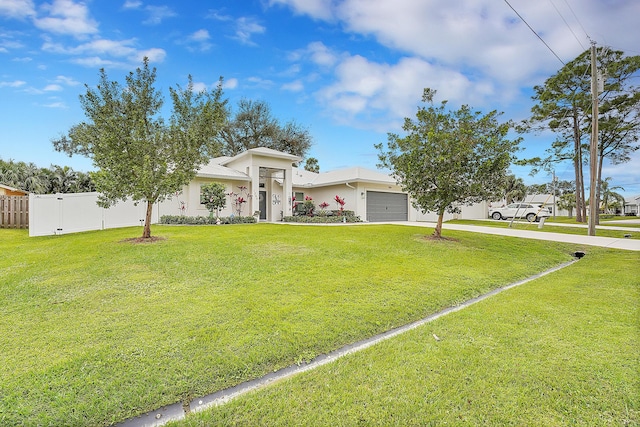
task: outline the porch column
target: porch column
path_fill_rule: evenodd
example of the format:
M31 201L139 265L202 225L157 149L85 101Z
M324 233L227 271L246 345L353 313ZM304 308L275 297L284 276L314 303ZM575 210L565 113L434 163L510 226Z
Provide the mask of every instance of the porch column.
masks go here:
M249 212L244 214L247 216L251 216L255 212L259 210L259 194L260 186L259 188L260 178L260 167L255 165L250 167L250 171L251 183L249 190L251 195L248 202Z
M289 168L282 171L284 175L283 184L282 206L283 216L291 216L293 211L292 208L292 199L291 201L292 193L292 170L293 169Z

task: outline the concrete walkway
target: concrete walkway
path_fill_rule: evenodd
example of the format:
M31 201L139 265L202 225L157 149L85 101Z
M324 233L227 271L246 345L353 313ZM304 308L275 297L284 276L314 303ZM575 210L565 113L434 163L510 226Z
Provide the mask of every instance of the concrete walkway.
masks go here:
M605 247L615 249L640 251L640 240L636 239L603 237L597 236L576 235L541 231L537 231L514 228L499 228L487 226L452 224L445 222L443 225L443 230L451 230L475 232L486 234L498 235L541 240L569 243L581 245ZM436 223L426 222L401 222L393 224L421 227L425 227L434 228ZM630 227L618 227L598 226L596 230L596 235L598 229L613 229L621 231L636 232L640 232L640 228ZM564 225L553 222L552 226L566 226L571 227L574 225ZM537 225L531 225L537 227Z
M486 226L443 223L443 230L453 230L475 232L487 234L509 236L515 237L559 242L590 246L595 246L625 250L640 251L640 239L618 238L568 234L549 232L543 230L535 231L531 229L515 228L506 228L506 222L500 221L505 223L505 228ZM312 223L278 222L273 224L280 224L288 226L362 226L387 224L431 228L435 228L435 222L397 222L351 223L347 224L339 223ZM640 227L626 227L599 225L596 229L596 235L598 230L612 230L621 231L622 237L625 231L629 233L636 232L640 233ZM577 228L587 228L587 225L575 224L547 223L546 226ZM538 223L525 224L519 223L519 227L528 227L537 229ZM495 220L485 220L489 222Z

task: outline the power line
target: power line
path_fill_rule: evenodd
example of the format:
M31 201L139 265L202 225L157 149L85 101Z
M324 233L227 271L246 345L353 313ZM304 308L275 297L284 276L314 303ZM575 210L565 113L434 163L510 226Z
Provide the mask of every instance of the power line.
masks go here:
M588 40L591 40L591 38L587 32L586 31L580 20L579 20L577 16L569 4L567 0L564 0L564 2L567 6L580 26Z
M538 38L559 61L564 65L567 65L560 58L553 50L542 38L527 22L513 7L509 2L508 0L504 0L505 2L513 11L527 26Z
M579 43L583 50L585 50L585 48L571 27L565 19L564 17L556 6L553 0L549 0L552 5L565 24L573 35L577 42ZM565 0L565 4L566 2L566 0Z

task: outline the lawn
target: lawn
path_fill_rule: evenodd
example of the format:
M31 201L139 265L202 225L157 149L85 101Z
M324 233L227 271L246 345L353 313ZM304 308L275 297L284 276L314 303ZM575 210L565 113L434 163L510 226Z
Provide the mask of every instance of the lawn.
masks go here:
M400 226L368 226L326 227L255 224L227 226L156 226L153 233L168 238L155 244L130 244L122 240L140 235L139 228L122 229L29 239L25 230L0 230L0 331L0 425L108 425L167 404L188 400L264 374L411 321L495 288L567 261L575 247L570 245L448 231L444 234L457 240L435 241L422 238L432 230Z
M640 426L640 280L637 274L640 257L637 253L597 250L567 268L498 295L353 355L346 356L335 362L237 398L224 405L190 415L185 421L170 423L171 427L228 426L429 426L433 425L496 426ZM635 265L635 275L628 270Z

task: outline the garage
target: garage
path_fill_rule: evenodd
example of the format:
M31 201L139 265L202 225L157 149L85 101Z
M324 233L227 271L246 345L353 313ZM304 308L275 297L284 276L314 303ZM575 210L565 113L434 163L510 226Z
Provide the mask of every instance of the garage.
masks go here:
M383 192L367 191L366 203L367 221L371 222L394 221L408 221L408 194Z

